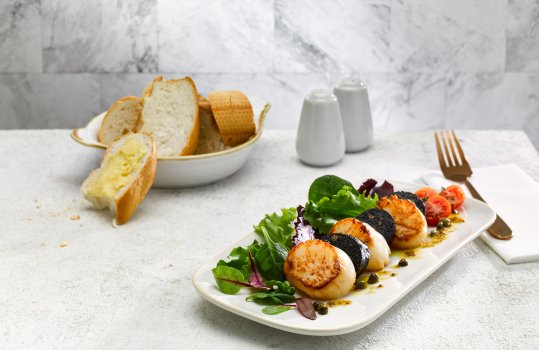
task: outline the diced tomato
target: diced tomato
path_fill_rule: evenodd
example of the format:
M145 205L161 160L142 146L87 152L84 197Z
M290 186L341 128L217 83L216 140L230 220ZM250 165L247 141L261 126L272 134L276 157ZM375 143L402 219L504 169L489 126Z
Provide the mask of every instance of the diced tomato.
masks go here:
M425 201L429 198L435 195L438 195L437 191L430 187L423 187L416 191L415 193L418 197L424 201Z
M465 198L465 194L461 187L460 187L456 185L451 185L446 188L440 192L440 195L447 199L451 205L452 209L456 209L460 207L464 202Z
M451 205L443 196L436 194L436 195L429 197L425 204L426 210L426 218L428 226L436 226L441 219L446 218L450 215L452 210Z

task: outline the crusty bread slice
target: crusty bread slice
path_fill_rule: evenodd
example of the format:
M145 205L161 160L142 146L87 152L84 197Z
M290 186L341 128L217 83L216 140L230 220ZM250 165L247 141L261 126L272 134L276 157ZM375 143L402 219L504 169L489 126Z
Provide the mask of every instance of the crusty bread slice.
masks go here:
M142 111L138 131L151 133L156 143L158 156L192 155L195 151L200 131L199 107L197 99L198 95L194 82L190 77L174 80L164 80L160 75L144 91Z
M203 154L217 152L230 148L224 144L224 143L212 112L211 107L208 100L202 96L199 96L200 129L200 133L195 154Z
M120 99L111 106L107 112L101 124L98 134L98 140L105 145L109 145L117 138L130 132L136 132L137 122L140 117L142 106L142 99L134 96L128 96Z
M245 142L255 135L256 129L254 122L254 115L252 107L246 95L239 91L235 90L226 90L209 93L208 97L214 116L225 145L233 147Z
M130 133L119 138L108 147L104 154L100 168L93 170L83 184L81 190L85 198L91 202L96 209L109 208L116 219L116 224L123 224L130 219L150 188L154 179L157 161L156 154L156 145L151 135L144 133Z

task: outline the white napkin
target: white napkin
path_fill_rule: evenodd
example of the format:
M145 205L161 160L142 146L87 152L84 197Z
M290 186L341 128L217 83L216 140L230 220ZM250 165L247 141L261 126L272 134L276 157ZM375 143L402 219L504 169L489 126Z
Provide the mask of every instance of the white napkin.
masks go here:
M481 238L501 257L509 264L539 261L539 210L537 204L539 200L539 185L521 169L514 164L500 165L473 169L473 174L470 181L476 189L490 206L511 228L513 232L513 238L509 240L498 240L492 237L486 232L481 233ZM442 186L446 186L452 182L443 177L440 171L432 171L422 176L423 181L433 188L438 189ZM464 185L462 187L468 196L471 196Z

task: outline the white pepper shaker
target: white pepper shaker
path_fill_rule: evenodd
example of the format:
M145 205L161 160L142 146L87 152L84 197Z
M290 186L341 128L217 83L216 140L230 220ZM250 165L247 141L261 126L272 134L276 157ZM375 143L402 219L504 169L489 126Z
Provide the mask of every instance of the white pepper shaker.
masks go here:
M346 152L357 152L366 149L372 143L373 135L373 130L371 112L367 88L365 84L359 79L349 77L343 79L338 86L334 88L334 93L338 100L341 113L345 136Z
M297 134L296 145L296 149L299 159L307 164L315 166L329 166L338 162L344 157L345 151L345 144L343 127L337 99L329 90L315 90L306 96L304 100Z

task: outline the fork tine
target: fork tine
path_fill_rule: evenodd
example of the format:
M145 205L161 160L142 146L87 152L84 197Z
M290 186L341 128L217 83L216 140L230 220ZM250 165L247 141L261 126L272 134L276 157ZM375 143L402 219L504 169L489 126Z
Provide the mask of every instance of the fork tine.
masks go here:
M464 153L457 136L454 130L451 130L453 136L453 140L458 150L458 153L460 157L462 164L467 164L467 161Z
M435 139L437 152L438 156L439 163L442 170L444 172L447 167L446 162L445 162L443 153L440 141L437 132L434 132Z
M454 141L449 131L445 131L448 142L450 146L451 151L453 160L456 165L462 165L463 162L461 160L459 163L459 158L457 158L457 154L453 145Z
M457 165L456 160L454 161L451 156L451 153L449 148L448 141L444 132L442 131L440 131L441 137L443 142L445 153L447 160L448 166L450 167L454 167Z

